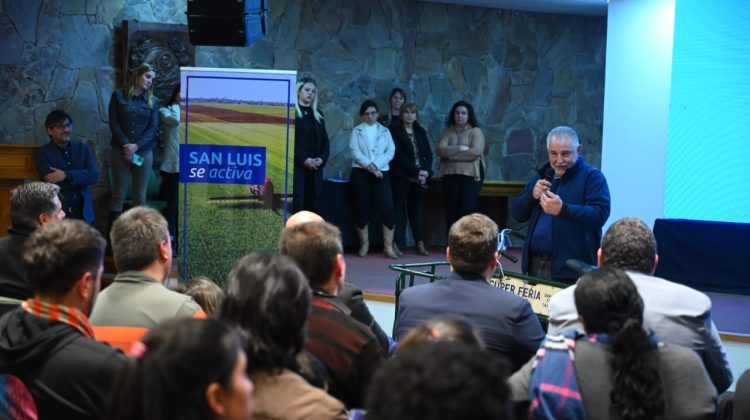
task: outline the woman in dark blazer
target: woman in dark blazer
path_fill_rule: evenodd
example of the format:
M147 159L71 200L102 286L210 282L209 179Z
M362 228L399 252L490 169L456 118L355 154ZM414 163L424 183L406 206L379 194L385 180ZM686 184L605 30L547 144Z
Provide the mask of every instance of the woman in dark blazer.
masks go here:
M294 147L293 208L294 213L303 210L307 210L317 212L317 202L322 186L323 168L329 157L329 140L322 115L318 109L317 83L311 78L301 78L297 84L297 94Z
M423 239L421 215L422 202L426 193L428 179L433 175L432 164L432 151L430 147L426 131L417 123L418 113L416 104L410 103L400 107L400 123L390 127L395 146L395 154L391 164L391 186L393 195L395 218L394 248L405 246L405 236L407 217L416 246L417 253L421 255L428 255ZM400 250L394 249L399 255Z

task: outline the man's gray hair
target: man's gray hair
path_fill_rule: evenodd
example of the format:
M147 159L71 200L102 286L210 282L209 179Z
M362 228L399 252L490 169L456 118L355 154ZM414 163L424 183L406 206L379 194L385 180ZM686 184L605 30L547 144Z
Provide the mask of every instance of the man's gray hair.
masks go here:
M39 226L38 218L40 214L53 215L56 209L56 205L54 200L58 195L60 191L60 187L52 183L40 182L30 182L19 185L11 191L10 200L10 210L9 215L12 226L19 227L35 228Z
M161 243L169 238L169 234L167 222L163 216L156 210L148 207L134 207L121 215L113 224L110 234L114 259L117 271L142 270L158 259Z
M578 147L580 143L577 132L572 128L568 126L559 126L552 129L549 133L547 137L547 149L549 149L551 141L557 137L564 137L570 139L571 142L574 148Z

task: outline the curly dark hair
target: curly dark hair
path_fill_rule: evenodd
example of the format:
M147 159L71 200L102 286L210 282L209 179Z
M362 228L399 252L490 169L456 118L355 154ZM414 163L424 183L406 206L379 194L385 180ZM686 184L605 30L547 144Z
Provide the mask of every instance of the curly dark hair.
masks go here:
M583 321L587 333L608 333L612 335L612 355L610 362L613 373L613 387L610 397L613 409L625 420L648 419L658 418L665 410L663 388L658 371L658 356L653 347L648 333L643 327L643 301L632 281L625 272L619 269L605 267L585 274L578 282L574 293L577 310Z
M604 236L601 244L602 264L603 266L635 271L650 275L655 267L655 259L657 252L657 245L653 233L644 222L636 218L623 218L611 225Z
M446 119L446 127L450 127L456 124L455 123L454 114L457 108L461 106L466 108L468 113L468 124L472 127L479 127L478 121L473 107L470 103L464 100L460 100L453 105Z
M512 419L508 404L509 394L505 362L498 356L464 343L446 341L430 343L405 350L383 365L372 378L366 402L368 420L398 419L402 420L499 419Z

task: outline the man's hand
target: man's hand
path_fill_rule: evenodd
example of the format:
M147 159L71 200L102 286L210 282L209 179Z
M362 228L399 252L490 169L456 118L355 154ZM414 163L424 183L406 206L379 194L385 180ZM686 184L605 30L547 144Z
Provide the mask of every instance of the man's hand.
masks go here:
M49 167L52 171L44 177L44 181L51 183L57 183L63 181L66 177L66 176L65 172L59 169L53 167Z
M541 196L550 189L552 184L548 181L543 179L539 179L535 185L532 192L533 196L536 200L540 200Z
M317 160L312 158L308 158L304 161L304 165L306 169L311 170L317 170L317 166L315 162Z
M562 209L563 203L560 197L550 191L546 191L541 195L540 202L542 208L545 213L554 216L558 216Z

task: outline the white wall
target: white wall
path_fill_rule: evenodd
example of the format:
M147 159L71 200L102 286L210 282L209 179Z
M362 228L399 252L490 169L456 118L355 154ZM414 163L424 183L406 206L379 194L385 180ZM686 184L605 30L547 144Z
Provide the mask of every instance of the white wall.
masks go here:
M654 220L663 216L670 96L675 0L609 0L603 129L602 170L608 180L612 201L612 211L604 230L613 222L624 217L639 217L652 227Z

